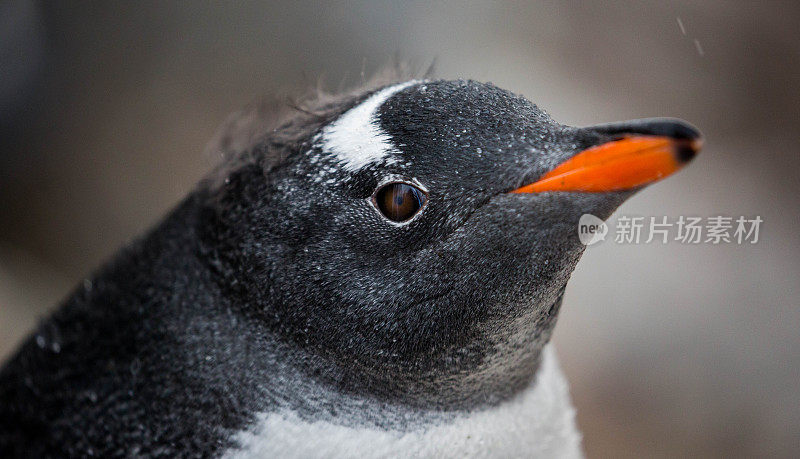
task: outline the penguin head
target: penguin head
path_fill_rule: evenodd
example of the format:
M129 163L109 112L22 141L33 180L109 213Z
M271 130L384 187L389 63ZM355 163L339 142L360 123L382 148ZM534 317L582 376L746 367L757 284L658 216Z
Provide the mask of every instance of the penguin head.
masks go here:
M584 248L578 237L578 219L588 213L604 219L639 188L678 169L698 151L699 132L679 120L654 119L579 128L560 125L527 99L489 84L461 81L414 81L388 86L342 102L326 119L312 125L292 142L281 143L281 161L268 167L257 161L233 171L217 210L217 253L233 298L270 332L329 362L345 375L381 392L445 396L455 400L500 397L531 379L555 322L566 283Z

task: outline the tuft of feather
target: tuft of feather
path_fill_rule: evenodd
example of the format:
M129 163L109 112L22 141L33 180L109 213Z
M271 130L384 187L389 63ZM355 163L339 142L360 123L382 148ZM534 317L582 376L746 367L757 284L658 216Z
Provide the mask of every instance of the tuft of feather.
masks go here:
M242 167L253 164L260 164L267 172L282 163L291 152L295 151L317 131L367 95L380 88L418 78L421 72L413 70L410 64L397 60L392 64L384 67L366 80L362 69L360 85L334 92L328 90L320 78L316 87L301 94L283 98L273 97L263 98L230 115L221 125L206 146L205 155L217 159L219 163L203 182L210 189L218 188L232 172ZM421 77L427 80L433 72L433 62Z

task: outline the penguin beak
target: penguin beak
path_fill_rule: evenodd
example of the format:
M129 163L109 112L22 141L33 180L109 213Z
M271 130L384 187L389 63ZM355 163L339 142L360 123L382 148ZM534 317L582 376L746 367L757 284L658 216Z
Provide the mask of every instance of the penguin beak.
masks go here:
M602 134L613 136L614 140L583 150L541 177L538 181L515 189L511 193L535 193L557 191L590 192L596 193L626 190L643 186L671 175L692 160L702 146L702 138L698 130L679 120L651 119L597 126L591 129Z

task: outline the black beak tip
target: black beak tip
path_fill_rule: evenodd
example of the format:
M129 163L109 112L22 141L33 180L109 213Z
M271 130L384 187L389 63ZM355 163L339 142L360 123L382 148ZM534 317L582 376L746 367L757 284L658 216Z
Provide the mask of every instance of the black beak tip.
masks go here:
M703 137L701 132L694 126L683 120L675 118L647 118L615 123L593 126L592 129L603 134L620 137L633 134L669 137L676 140L675 157L682 164L691 160L696 156L703 144Z
M656 118L642 121L640 134L652 135L668 137L675 139L675 158L681 165L690 162L697 155L703 144L703 138L701 132L695 127L689 123L680 119L668 118Z
M693 159L697 154L699 150L700 146L697 141L690 141L688 142L681 142L676 145L675 150L675 157L679 163L683 164L687 163Z
M688 163L697 155L703 144L703 137L700 131L688 122L678 119L669 119L654 119L651 125L651 135L660 135L672 138L676 140L675 147L675 156L678 162L682 164Z

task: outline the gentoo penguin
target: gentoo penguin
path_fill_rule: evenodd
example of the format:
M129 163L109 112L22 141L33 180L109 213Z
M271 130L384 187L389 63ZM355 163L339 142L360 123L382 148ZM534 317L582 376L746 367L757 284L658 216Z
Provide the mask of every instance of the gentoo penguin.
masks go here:
M676 171L698 152L699 131L677 119L651 119L579 128L558 124L529 100L491 85L471 81L413 80L324 101L271 130L200 185L154 229L124 249L85 282L21 346L0 372L0 457L399 457L579 457L580 441L564 377L548 344L568 278L584 249L577 232L578 220L586 212L604 219L638 188Z

